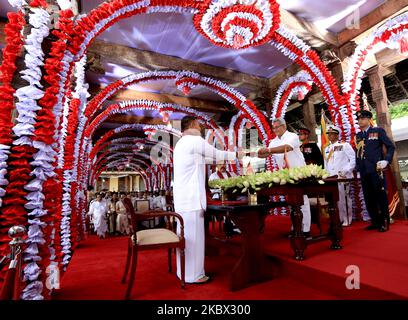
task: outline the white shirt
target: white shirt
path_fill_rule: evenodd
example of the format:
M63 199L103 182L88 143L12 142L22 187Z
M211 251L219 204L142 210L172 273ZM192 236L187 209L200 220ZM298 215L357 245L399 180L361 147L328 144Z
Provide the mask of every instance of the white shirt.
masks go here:
M120 198L117 203L116 201L116 213L119 214L126 214L126 208L123 203L123 202Z
M355 153L353 149L349 143L345 142L338 142L332 143L325 148L324 153L325 168L331 176L336 175L341 171L345 174L347 178L352 178L352 171L354 170L356 162L355 159Z
M184 135L177 143L174 149L173 159L174 163L174 182L173 189L175 212L185 212L206 209L207 201L206 201L205 178L205 160L209 159L218 161L235 160L236 156L235 152L231 152L218 150L206 142L201 136L191 135Z
M153 198L152 203L152 209L160 209L165 211L166 209L166 201L164 196L157 196Z
M306 165L305 160L303 154L300 149L301 143L297 134L287 131L279 138L277 135L271 142L268 147L271 148L277 147L285 145L289 145L294 150L286 152L286 158L288 163L286 165L290 168L305 166ZM280 169L284 167L285 153L275 154L273 155Z
M87 213L95 219L95 216L103 216L106 214L107 210L107 208L104 202L102 201L98 201L94 200L91 204L89 209L89 213Z

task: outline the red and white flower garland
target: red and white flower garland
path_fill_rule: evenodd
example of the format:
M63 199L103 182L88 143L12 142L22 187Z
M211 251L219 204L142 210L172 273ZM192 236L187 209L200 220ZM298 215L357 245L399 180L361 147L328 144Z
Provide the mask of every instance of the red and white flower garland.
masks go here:
M200 6L198 14L194 15L194 24L197 30L210 40L213 44L228 48L241 49L256 45L260 45L271 39L272 35L279 26L280 18L279 5L273 0L211 0L207 0Z
M315 51L310 48L306 43L284 27L280 26L276 33L272 42L270 42L286 56L301 66L304 70L308 72L313 79L313 81L320 89L324 97L328 104L332 119L335 124L342 128L343 132L341 134L349 137L353 130L352 126L348 117L351 111L344 113L340 113L340 109L344 106L344 100L339 91L335 80Z
M16 107L19 115L13 130L17 138L12 144L25 148L28 154L32 155L33 149L33 142L32 137L34 134L36 119L36 112L41 109L37 103L44 95L40 82L42 75L41 69L44 61L44 54L42 50L42 42L49 34L49 29L50 15L46 10L41 8L31 8L31 14L29 14L29 24L31 27L30 33L26 39L25 46L26 54L24 58L26 69L20 72L23 79L27 81L29 85L21 88L17 90L15 95L18 100ZM53 244L53 236L48 225L51 220L43 209L43 205L45 197L41 188L36 188L35 185L40 186L48 177L40 170L33 170L30 175L36 177L35 182L30 184L24 188L29 192L25 197L28 201L24 206L28 211L29 220L28 235L26 242L28 246L24 252L24 259L27 264L24 268L24 279L27 285L23 290L22 299L27 300L34 300L43 299L42 293L43 289L40 275L46 267L54 263L56 256ZM40 161L44 155L37 153L33 155L34 159L31 163ZM43 247L47 242L48 246L47 249ZM44 251L48 249L48 254ZM38 264L42 264L41 268Z
M184 94L198 85L204 86L221 96L244 113L244 115L254 123L256 128L258 129L261 135L261 139L266 143L272 137L272 133L269 129L268 121L264 115L257 109L255 105L244 96L236 90L224 83L223 82L202 76L194 72L188 71L183 71L179 73L176 81L176 85Z
M77 137L81 134L86 118L82 115L86 105L86 100L89 95L87 91L88 86L85 83L85 68L86 58L84 57L81 61L77 63L75 68L76 82L76 87L72 99L69 104L69 112L64 111L64 115L61 132L60 141L60 147L57 166L64 169L63 177L62 222L61 228L62 234L61 239L64 255L62 259L62 265L65 269L72 255L72 246L79 234L78 226L84 224L76 220L84 220L84 213L79 212L79 203L76 201L85 187L78 184L78 158L80 145ZM72 231L71 225L76 225ZM71 228L71 232L67 231Z
M194 110L194 109L176 104L168 103L161 103L156 101L150 100L129 100L127 101L122 101L117 104L111 105L94 119L94 120L90 125L90 127L97 127L104 121L109 117L114 114L125 112L137 109L142 110L156 110L163 114L171 112L179 112L197 117L201 123L208 127L212 128L216 133L218 139L222 146L224 146L223 131L215 122L212 118L208 116L204 113Z
M322 67L316 63L316 59L313 55L313 54L308 53L310 54L310 56L302 60L302 64L303 63L307 66L309 70L315 71L317 70L319 72L312 72L313 74L316 73L317 77L321 76L326 79L322 80L320 86L324 88L328 87L330 90L326 90L325 95L330 99L328 100L339 100L334 96L337 94L331 94L330 91L332 89L330 81L327 81L327 77L324 73L324 69L320 68ZM99 12L98 10L104 8L108 8L108 5L111 9L115 6L113 5L117 5L120 3L117 1L112 1L112 2L103 7L102 6L97 9L94 13L93 19L94 18L96 18L96 13ZM67 55L66 54L67 59L63 65L63 66L62 70L66 70L67 75L70 73L68 65L70 65L68 63L71 58ZM336 118L337 123L343 122L342 121L342 119L346 119L350 116L348 112L343 112L340 117ZM42 128L46 128L45 123L45 118L46 114L41 112L40 117ZM59 118L59 112L58 114L59 109L62 105L60 102L59 106L55 106L52 111L57 111L55 115L58 120ZM62 87L67 82L61 81L62 82L58 83L60 89L59 93L64 92ZM47 99L50 99L50 104L47 106L50 107L52 102L51 91L50 91L48 92L47 93ZM288 46L282 46L282 50L289 50L289 54L294 54L292 53L297 51L295 50L291 51L286 47ZM336 116L336 109L339 105L337 102L337 106L333 107L332 117L334 113L335 118ZM52 151L46 148L44 148L44 152L48 153L48 155L52 155ZM54 76L63 78L63 76L58 74L58 72L54 72ZM110 20L113 24L114 20L114 19L119 18L119 14ZM100 29L95 31L95 35L94 33L93 36L97 35L97 33L102 31L102 29ZM42 145L38 144L34 146L37 147L35 148L41 149ZM230 19L234 20L236 18L243 18L238 15L236 15L236 17ZM50 71L48 79L51 81L52 76ZM173 7L169 6L166 10L171 11ZM92 39L91 35L88 40L88 45ZM89 147L90 145L88 143L87 148L87 152L89 152ZM111 10L106 12L109 14L113 12L115 12ZM75 43L77 44L81 41L77 39L73 39L78 42ZM72 52L75 52L75 47L72 47ZM53 171L54 167L53 169L52 165L49 172ZM58 99L62 101L60 93ZM43 139L44 138L45 140L45 131L42 138ZM50 68L50 65L51 61L49 61L48 65ZM52 62L55 62L58 64L58 60ZM224 27L227 26L225 22ZM331 95L336 98L334 99L331 96ZM130 13L132 11L126 11ZM90 30L94 30L91 27ZM314 63L310 63L311 60ZM83 25L86 26L85 22ZM310 61L306 60L310 59ZM316 70L314 70L315 66ZM293 58L295 59L294 55ZM56 67L59 68L59 66ZM68 76L65 77L68 78ZM47 119L51 119L52 120L52 118ZM1 149L4 150L4 148ZM341 107L341 102L340 105ZM50 122L53 123L52 121Z
M363 74L367 56L382 44L392 48L400 47L402 39L406 39L408 36L408 13L406 12L389 20L363 40L361 44L356 49L350 60L349 68L342 87L344 95L347 100L347 108L352 110L351 120L356 133L359 130L355 113L359 110L359 94L361 87Z
M300 71L300 72L284 81L277 91L272 110L270 119L273 119L281 117L284 117L287 108L293 95L297 95L299 100L302 100L305 95L310 92L313 82L311 77L308 73L304 71Z
M44 56L41 49L41 43L48 34L48 27L49 15L44 9L33 7L47 5L41 1L30 1L31 11L29 19L30 32L25 41L26 54L24 60L26 69L21 72L22 79L26 80L29 85L19 89L15 94L18 100L16 107L19 115L13 128L16 137L8 165L15 168L10 176L10 183L7 189L8 196L5 202L4 214L13 214L15 218L24 216L26 209L31 210L25 222L15 220L12 224L24 224L28 221L28 237L26 241L28 245L24 253L24 278L26 285L22 293L22 299L38 300L42 298L43 284L39 278L41 273L40 266L45 267L49 261L54 259L53 247L44 248L43 244L50 243L50 237L44 229L47 225L48 219L35 210L41 206L43 198L41 193L28 193L21 188L29 181L30 165L28 161L33 155L32 141L29 137L33 135L36 111L40 109L35 102L44 94L40 89L41 69ZM25 23L21 23L18 29L5 30L6 34L13 37L7 40L8 44L4 51L3 67L9 62L8 69L3 69L3 85L7 85L8 81L7 77L16 69L10 64L20 51L16 44L21 48L21 28ZM16 14L12 13L8 15L11 20L20 17L22 20L23 10ZM14 52L11 56L7 52L9 44L13 45ZM20 2L12 5L20 5L26 3ZM7 112L2 119L8 119ZM4 107L13 105L6 103ZM6 89L3 94L7 94ZM14 89L8 93L12 93Z

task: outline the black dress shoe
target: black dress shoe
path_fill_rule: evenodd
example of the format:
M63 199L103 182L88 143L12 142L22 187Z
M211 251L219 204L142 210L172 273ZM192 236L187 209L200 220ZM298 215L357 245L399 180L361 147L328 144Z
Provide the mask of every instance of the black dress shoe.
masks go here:
M382 226L378 228L378 231L381 232L386 232L387 230L388 229L384 226Z
M366 227L365 226L365 230L374 230L378 228L378 227L374 225L370 225Z

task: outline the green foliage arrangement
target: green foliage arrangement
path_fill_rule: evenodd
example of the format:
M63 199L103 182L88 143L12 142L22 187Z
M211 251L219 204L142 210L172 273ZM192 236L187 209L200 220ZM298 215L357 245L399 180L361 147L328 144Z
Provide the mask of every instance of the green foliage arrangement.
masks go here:
M403 102L396 105L392 106L389 107L389 109L391 120L401 118L407 116L408 116L408 102ZM376 114L377 113L373 112L373 117L375 121L376 119Z

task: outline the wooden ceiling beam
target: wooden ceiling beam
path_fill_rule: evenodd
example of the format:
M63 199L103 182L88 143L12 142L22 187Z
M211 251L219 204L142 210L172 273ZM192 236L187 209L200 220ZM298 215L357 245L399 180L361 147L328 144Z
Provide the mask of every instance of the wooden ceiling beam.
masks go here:
M388 0L367 15L363 17L359 20L358 26L352 28L348 28L344 30L338 34L339 47L354 39L360 35L365 32L386 20L401 13L406 10L408 10L408 4L407 0Z

